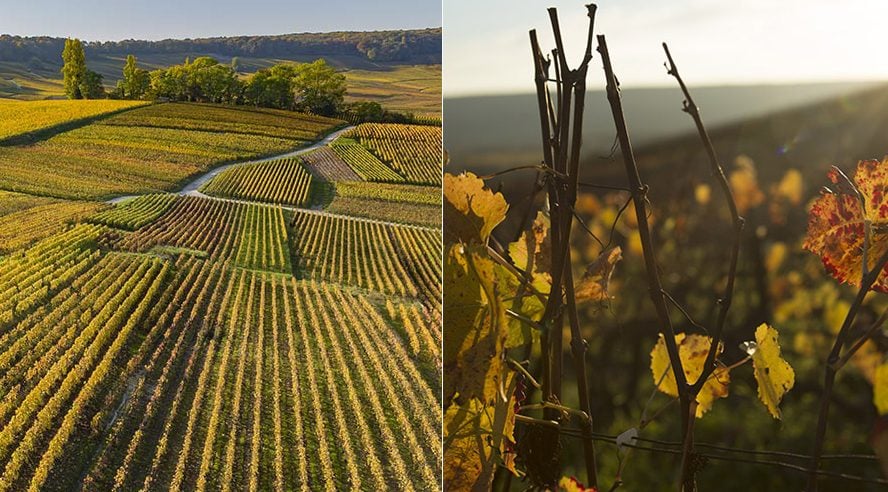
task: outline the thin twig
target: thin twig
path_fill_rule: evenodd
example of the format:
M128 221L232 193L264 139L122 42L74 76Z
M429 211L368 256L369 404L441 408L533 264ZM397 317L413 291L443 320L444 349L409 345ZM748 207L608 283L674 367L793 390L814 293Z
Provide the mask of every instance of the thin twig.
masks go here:
M710 161L711 171L718 182L730 210L734 232L726 287L723 296L717 301L719 308L717 319L712 334L712 342L700 376L691 388L691 395L695 397L699 392L709 376L716 368L715 362L727 317L732 301L743 228L745 221L740 215L730 186L702 120L699 110L679 73L666 43L662 45L668 60L668 74L674 77L678 83L685 98L683 108L693 119L699 135Z
M670 318L656 259L656 253L648 220L646 197L648 187L642 182L632 147L622 107L617 80L612 67L605 36L598 34L598 50L601 55L605 74L607 96L610 104L634 203L648 282L648 290L659 319L659 330L664 337L667 351L677 386L681 408L682 435L686 437L693 420L689 415L692 400L675 338L675 332ZM685 473L687 466L682 466L682 481L684 482Z
M878 331L888 318L888 309L885 309L877 319L842 356L837 362L833 365L836 371L842 368L865 343Z

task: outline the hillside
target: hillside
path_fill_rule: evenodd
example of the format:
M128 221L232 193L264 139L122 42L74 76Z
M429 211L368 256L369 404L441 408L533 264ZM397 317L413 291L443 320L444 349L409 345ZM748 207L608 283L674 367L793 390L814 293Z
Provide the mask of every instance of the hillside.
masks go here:
M456 169L466 168L487 171L519 164L527 164L539 159L540 152L538 115L535 96L530 94L445 98L445 146ZM694 96L710 129L743 123L747 120L796 108L808 106L878 86L877 83L815 83L809 84L694 87ZM636 149L659 142L666 142L694 131L693 122L681 110L682 95L677 87L627 88L622 90L624 110ZM609 154L615 135L608 105L603 91L590 88L586 98L583 139L583 153L591 157Z

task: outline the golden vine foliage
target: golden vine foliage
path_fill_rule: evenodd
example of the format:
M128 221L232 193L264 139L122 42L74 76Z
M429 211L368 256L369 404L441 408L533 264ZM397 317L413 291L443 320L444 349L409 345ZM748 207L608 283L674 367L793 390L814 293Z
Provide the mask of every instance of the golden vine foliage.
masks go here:
M763 323L755 332L755 343L749 342L749 352L752 359L759 397L773 417L780 419L779 403L782 398L794 385L795 375L791 366L781 356L777 330ZM707 355L712 343L712 338L703 335L679 333L675 337L687 381L692 385L702 373ZM651 369L653 380L659 391L674 398L678 398L678 390L667 351L664 337L661 334L658 341L651 353ZM696 398L697 406L696 417L700 418L711 409L715 400L727 397L730 380L730 369L717 361L718 366L709 377ZM721 345L717 353L723 352Z
M755 334L756 348L752 356L754 371L754 375L758 385L758 394L760 399L774 418L780 419L780 411L778 406L783 396L794 386L795 374L791 366L782 358L776 329L765 324L761 324L757 329Z
M618 246L609 249L601 253L596 261L588 265L584 274L575 287L575 293L577 302L588 301L604 301L609 300L610 296L608 290L611 277L616 265L622 258L622 249Z
M679 348L679 354L687 380L692 383L697 380L702 372L707 355L712 343L711 337L701 335L680 333L674 336ZM658 341L651 353L651 369L654 382L660 391L672 397L678 398L678 389L667 351L664 337L661 334ZM730 378L728 369L723 366L719 366L703 386L697 397L696 417L700 418L711 409L713 404L716 399L727 397Z
M880 415L884 415L888 414L888 362L884 362L876 368L873 384L874 388L874 403Z
M888 159L880 162L873 160L859 162L852 183L847 183L835 168L829 172L828 177L836 189L823 191L810 210L807 235L804 244L804 248L820 256L827 271L840 282L859 286L863 275L863 251L867 251L866 260L869 266L888 250L888 197L885 192L888 185ZM873 289L888 293L888 269L885 269L874 284ZM860 194L863 203L850 188L852 184Z
M494 194L484 188L484 182L472 173L465 173L455 176L447 173L444 179L444 194L445 200L443 210L444 222L447 226L444 231L446 243L461 242L469 243L473 241L485 243L493 229L503 220L508 209L508 205L501 193Z
M508 327L501 292L507 285L503 268L491 258L487 248L487 241L493 228L503 220L508 207L501 194L495 194L484 188L484 182L468 172L459 176L445 175L445 193L444 216L448 226L445 239L444 297L444 316L447 321L444 342L444 395L445 407L444 424L445 436L444 483L447 490L476 490L489 488L497 465L511 463L515 414L511 371L506 367L504 357Z

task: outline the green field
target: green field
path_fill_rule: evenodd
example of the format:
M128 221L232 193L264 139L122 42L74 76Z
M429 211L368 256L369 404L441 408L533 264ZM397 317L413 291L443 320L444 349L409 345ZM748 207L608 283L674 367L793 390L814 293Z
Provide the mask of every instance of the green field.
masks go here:
M442 109L442 93L441 84L442 70L441 65L416 65L412 66L402 66L382 67L376 70L352 69L344 71L348 87L348 100L370 100L378 102L388 109L399 111L412 112L416 114L440 117Z

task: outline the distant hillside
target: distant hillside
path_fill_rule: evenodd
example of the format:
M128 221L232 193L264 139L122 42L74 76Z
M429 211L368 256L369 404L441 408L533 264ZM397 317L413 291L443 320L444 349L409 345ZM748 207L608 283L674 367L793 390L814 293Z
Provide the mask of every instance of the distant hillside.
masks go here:
M222 37L194 39L169 39L158 41L129 40L102 42L86 42L86 57L117 57L129 54L140 55L176 55L213 54L230 57L271 58L300 60L306 58L328 57L333 58L353 58L372 63L441 64L441 28L432 29L358 32L305 33L274 35ZM44 64L61 66L60 54L64 45L64 38L44 37L28 37L0 35L0 60L32 64L34 69L42 69Z
M541 158L539 119L535 94L445 98L445 145L455 170L466 168L489 172L516 165L533 163ZM704 87L691 87L708 127L712 129L858 92L878 85L874 83L820 83L816 84ZM693 121L681 110L682 96L677 86L660 88L627 88L622 91L623 105L633 142L637 148L675 138L694 131ZM583 152L587 159L609 154L615 135L610 109L602 90L590 90L586 96L583 139Z

